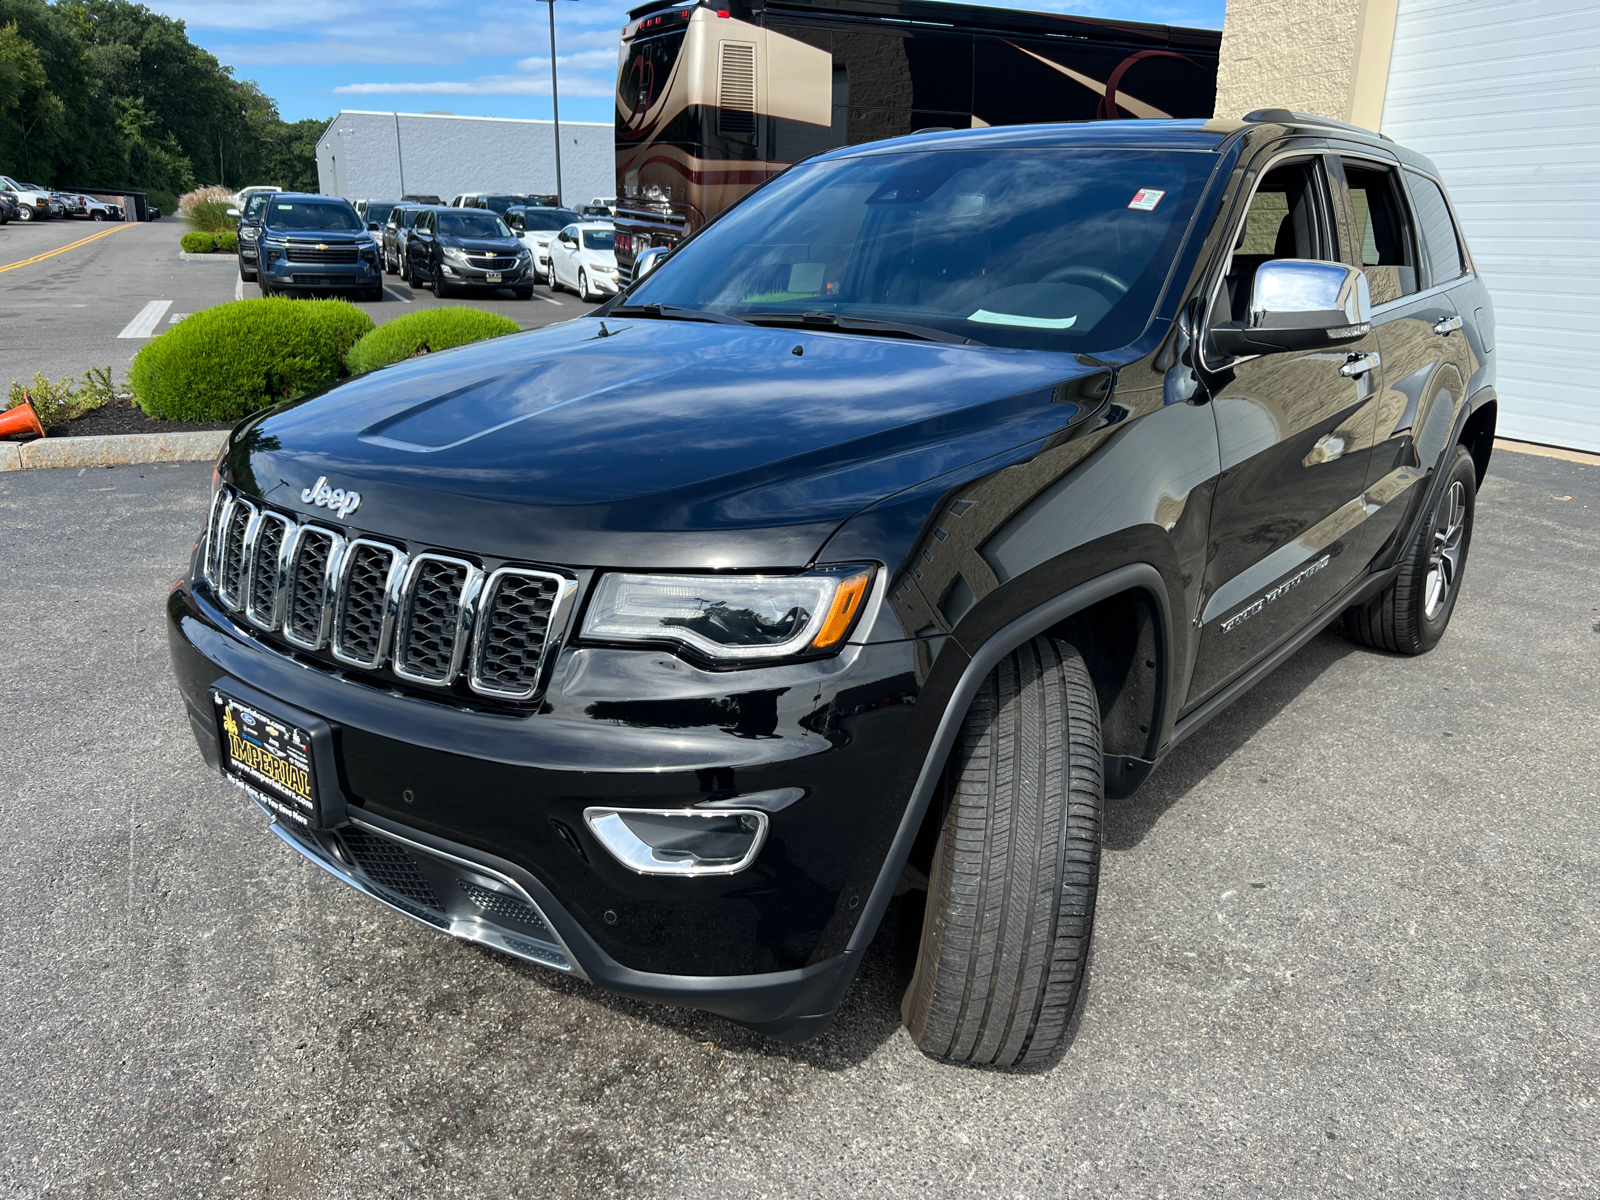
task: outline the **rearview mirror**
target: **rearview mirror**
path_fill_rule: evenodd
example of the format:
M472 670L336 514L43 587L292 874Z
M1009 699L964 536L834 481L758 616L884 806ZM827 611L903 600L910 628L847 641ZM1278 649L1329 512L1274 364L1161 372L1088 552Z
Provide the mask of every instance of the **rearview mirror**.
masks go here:
M1255 272L1249 314L1245 321L1213 324L1208 336L1208 350L1216 355L1229 357L1327 348L1360 339L1370 332L1370 291L1366 276L1360 269L1342 264L1307 260L1282 259L1265 262Z
M672 248L664 246L658 246L647 249L639 254L635 261L633 276L634 281L640 279L655 269L670 253Z

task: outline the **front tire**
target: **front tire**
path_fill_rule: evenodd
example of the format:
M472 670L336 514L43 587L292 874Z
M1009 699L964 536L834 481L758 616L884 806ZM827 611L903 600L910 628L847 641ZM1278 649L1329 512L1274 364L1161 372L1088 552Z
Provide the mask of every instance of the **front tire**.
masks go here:
M951 766L949 804L934 856L917 964L901 1010L912 1037L925 1054L950 1061L1007 1066L1045 1061L1059 1048L1080 995L1089 950L1097 890L1103 793L1100 726L1096 693L1084 662L1072 645L1042 636L1012 652L990 673L968 710Z
M1367 603L1347 610L1343 617L1347 635L1366 646L1409 655L1424 654L1437 644L1449 623L1459 593L1470 544L1476 497L1476 468L1468 450L1457 443L1448 459L1440 493L1425 515L1392 583Z
M449 288L444 280L442 270L435 270L432 277L431 284L432 291L436 298L443 299L449 295Z
M581 268L577 277L577 293L581 301L588 303L591 299L591 293L588 285L586 272Z
M18 215L19 219L24 222L30 222L36 219L36 211L27 205L20 208Z

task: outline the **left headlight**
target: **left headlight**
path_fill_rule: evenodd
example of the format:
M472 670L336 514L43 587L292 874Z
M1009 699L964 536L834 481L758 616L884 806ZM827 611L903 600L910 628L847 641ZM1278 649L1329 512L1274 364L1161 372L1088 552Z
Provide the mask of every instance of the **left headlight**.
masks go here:
M870 565L856 564L793 575L667 575L615 573L603 575L584 622L583 636L603 641L647 643L675 642L718 662L737 663L837 652L854 626L865 603L874 572Z
M465 251L456 247L442 247L443 256L450 261L462 264L467 263L467 255Z

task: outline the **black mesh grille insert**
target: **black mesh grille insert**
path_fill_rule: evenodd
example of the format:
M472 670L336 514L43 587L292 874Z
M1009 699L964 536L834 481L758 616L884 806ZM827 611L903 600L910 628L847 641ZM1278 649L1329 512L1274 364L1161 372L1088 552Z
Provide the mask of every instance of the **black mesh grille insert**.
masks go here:
M239 607L245 566L244 551L244 540L251 514L251 509L241 503L236 503L232 509L223 543L219 584L225 601L235 608Z
M547 936L550 931L537 910L514 898L461 879L460 886L476 906L488 915L517 922Z
M443 907L430 884L406 849L397 843L356 826L350 826L340 831L339 836L356 864L371 882L436 913L442 912Z
M357 543L350 548L345 568L340 620L337 635L337 647L341 653L364 664L375 665L380 655L389 570L395 554L389 548Z
M332 535L308 527L302 530L297 547L285 607L284 626L294 639L308 645L315 645L321 633L324 608L327 601L326 569L334 543Z
M403 646L397 647L396 660L409 674L432 680L444 681L450 677L455 648L461 595L469 571L463 564L425 558L417 568L409 594Z
M287 524L279 518L264 516L259 526L255 549L253 570L251 576L248 611L264 622L271 621L274 611L279 569L279 559L287 530Z
M322 246L312 245L290 242L288 246L289 261L296 263L352 264L358 262L358 248L354 246Z
M558 582L551 578L509 574L499 578L485 604L480 624L481 647L477 667L478 682L487 689L512 694L530 693L536 685L548 633L550 615L558 592Z

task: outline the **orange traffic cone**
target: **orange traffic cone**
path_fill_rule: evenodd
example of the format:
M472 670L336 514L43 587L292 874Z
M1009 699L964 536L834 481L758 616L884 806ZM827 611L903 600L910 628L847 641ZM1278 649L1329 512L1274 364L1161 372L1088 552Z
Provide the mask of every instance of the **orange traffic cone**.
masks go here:
M0 438L27 435L45 437L45 431L30 401L25 399L22 404L0 415Z

